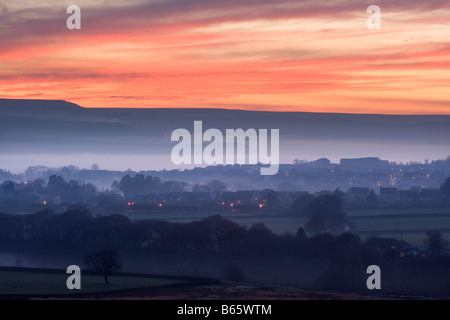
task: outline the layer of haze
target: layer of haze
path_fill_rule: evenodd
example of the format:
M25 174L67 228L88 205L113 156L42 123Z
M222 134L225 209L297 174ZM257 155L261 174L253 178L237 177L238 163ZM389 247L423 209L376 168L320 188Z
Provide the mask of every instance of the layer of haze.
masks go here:
M413 145L405 145L378 143L371 144L369 149L365 143L334 141L283 141L280 147L280 162L290 164L296 159L311 161L327 156L333 163L339 163L341 158L358 157L380 157L385 160L407 163L411 161L423 163L425 159L434 160L447 158L449 151L446 147L439 145L432 146L419 144ZM71 165L88 169L94 164L98 164L101 169L124 171L130 169L135 171L185 169L192 169L195 165L176 165L171 161L170 154L110 154L78 153L76 154L0 154L1 168L7 169L15 173L21 173L30 166L43 165L50 167L59 167Z

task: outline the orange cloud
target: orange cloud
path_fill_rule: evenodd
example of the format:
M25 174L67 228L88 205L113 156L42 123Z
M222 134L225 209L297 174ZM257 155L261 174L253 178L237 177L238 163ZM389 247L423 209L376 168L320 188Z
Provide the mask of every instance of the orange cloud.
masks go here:
M448 71L450 64L450 33L444 1L432 1L427 4L411 1L395 5L381 0L383 30L368 30L365 26L366 12L360 2L345 0L322 6L308 2L289 1L211 2L177 0L178 6L142 2L103 9L93 1L83 13L82 31L68 31L58 9L45 10L10 6L2 13L5 26L0 33L4 40L0 49L0 90L3 98L26 98L64 99L89 107L213 107L296 111L414 114L450 114L448 87ZM421 17L410 15L421 10Z

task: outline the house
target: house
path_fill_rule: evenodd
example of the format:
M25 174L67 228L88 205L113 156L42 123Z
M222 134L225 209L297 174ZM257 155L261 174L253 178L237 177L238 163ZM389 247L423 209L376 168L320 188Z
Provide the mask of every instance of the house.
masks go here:
M56 195L43 195L38 198L37 203L38 204L51 206L52 205L60 205L61 203L62 202L60 197Z
M375 237L368 239L364 244L364 246L368 247L381 254L382 254L386 253L390 251L401 252L405 252L406 249L413 248L410 244L405 241L399 240L392 238L380 238Z
M253 195L254 192L250 191L237 191L237 197L240 202L244 205L248 205L252 203Z
M397 193L397 188L387 187L380 187L380 194L379 198L380 202L385 204L392 205L397 203L398 202Z
M369 187L365 188L361 187L353 187L348 190L347 191L347 198L349 203L354 202L365 202L367 199L368 194L369 196L370 190L369 192Z
M431 249L426 247L421 246L417 248L422 256L429 257L433 257L433 253ZM450 250L440 248L437 253L438 256L444 256L449 257L450 255Z
M407 190L398 190L397 193L397 199L399 203L400 204L405 205L414 203L413 202L413 196L411 192Z
M277 197L281 207L290 208L291 208L294 201L298 198L303 195L307 194L309 193L304 191L288 192L282 192L278 191L277 193L276 191Z
M436 203L439 201L440 197L440 193L438 189L422 189L422 190L419 194L419 201L420 203L429 204Z

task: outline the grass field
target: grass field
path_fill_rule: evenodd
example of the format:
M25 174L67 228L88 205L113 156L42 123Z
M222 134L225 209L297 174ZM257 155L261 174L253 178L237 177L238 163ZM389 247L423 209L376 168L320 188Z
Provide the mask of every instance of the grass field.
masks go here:
M433 214L450 214L450 207L401 207L395 208L389 207L391 208L382 208L371 210L351 210L347 212L347 216L351 217L354 216L365 216L388 215L410 215Z
M43 295L65 295L85 293L96 293L156 286L160 286L184 283L186 281L170 279L130 276L125 276L113 275L109 277L109 284L105 284L102 276L92 275L81 275L81 290L68 290L66 286L66 281L69 275L62 272L33 272L32 270L22 271L4 270L0 269L0 295L38 296Z
M445 238L450 240L450 207L420 207L416 208L402 207L396 208L381 208L373 210L355 210L347 211L347 219L353 223L356 228L353 232L360 232L362 239L372 236L389 237L400 237L415 246L423 245L423 241L425 234L428 230L442 230ZM281 235L287 233L295 235L299 227L303 227L306 221L305 217L252 214L240 213L237 214L225 213L220 214L225 218L233 221L241 225L249 227L257 223L263 223L274 232ZM176 222L182 222L186 223L204 218L204 216L198 215L146 215L142 214L129 218L136 219L141 219L145 218L160 219ZM399 232L397 235L397 226Z
M418 218L413 217L403 218L382 218L360 219L348 219L355 224L357 231L366 231L397 230L397 224L400 231L417 230L445 229L450 229L450 217L436 217L428 218L422 217Z

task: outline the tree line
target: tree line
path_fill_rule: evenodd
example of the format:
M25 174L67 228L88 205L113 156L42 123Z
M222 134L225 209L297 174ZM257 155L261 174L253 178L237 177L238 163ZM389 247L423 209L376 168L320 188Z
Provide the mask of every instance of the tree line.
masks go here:
M102 250L116 250L123 260L125 267L137 261L148 261L150 265L158 265L159 269L150 269L155 272L197 276L215 275L229 280L244 280L303 285L318 289L329 289L356 292L365 292L366 266L377 264L383 269L384 293L441 295L450 295L449 257L437 255L431 258L409 257L400 257L397 251L391 250L381 253L369 247L355 234L345 232L337 237L324 232L308 238L301 227L296 234L277 235L261 223L248 227L242 226L216 215L188 223L178 223L152 219L133 221L123 215L93 216L85 207L73 206L61 215L47 210L28 215L0 214L0 251L23 253L29 252L70 258L81 258L92 252ZM427 239L431 247L438 240L443 244L441 237L431 233Z

